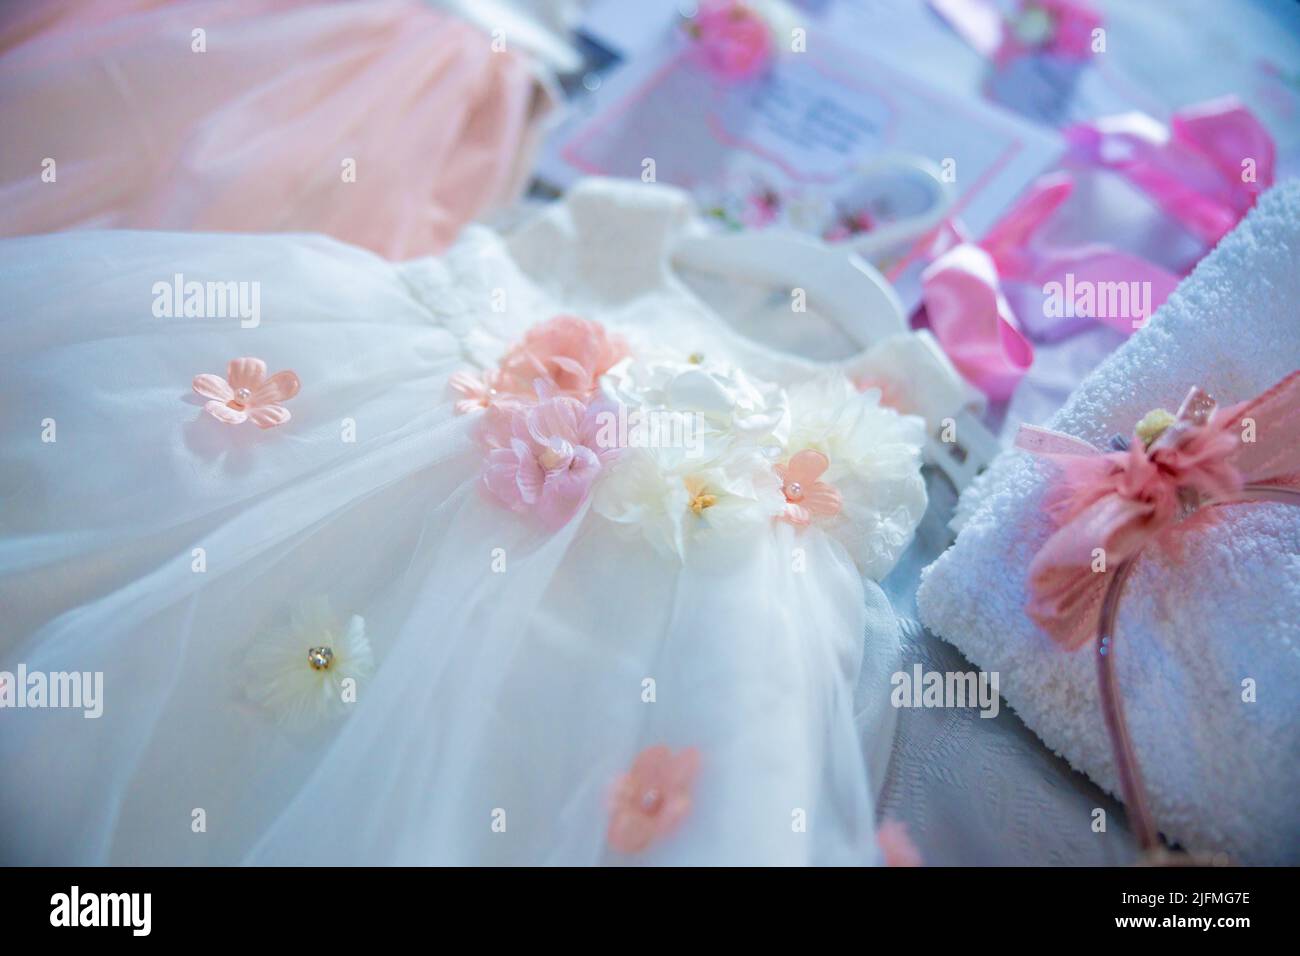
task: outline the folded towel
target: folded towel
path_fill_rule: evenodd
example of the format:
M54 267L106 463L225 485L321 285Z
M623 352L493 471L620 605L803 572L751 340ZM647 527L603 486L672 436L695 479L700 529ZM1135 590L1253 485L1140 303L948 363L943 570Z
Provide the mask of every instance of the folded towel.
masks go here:
M1253 503L1219 509L1218 519L1175 530L1143 554L1130 579L1117 626L1116 665L1127 718L1157 824L1166 837L1193 850L1225 852L1239 863L1300 863L1300 631L1300 509ZM1224 405L1253 397L1300 366L1300 181L1289 181L1262 197L1257 207L1193 272L1148 323L1089 376L1047 426L1104 447L1112 434L1131 434L1135 423L1152 407L1176 408L1190 386L1200 384ZM1046 744L1106 789L1118 795L1118 782L1100 708L1093 651L1064 652L1026 617L1027 565L1055 527L1041 505L1053 469L1023 453L1006 452L968 493L957 543L926 570L917 598L921 620L984 669L999 672L1001 694Z

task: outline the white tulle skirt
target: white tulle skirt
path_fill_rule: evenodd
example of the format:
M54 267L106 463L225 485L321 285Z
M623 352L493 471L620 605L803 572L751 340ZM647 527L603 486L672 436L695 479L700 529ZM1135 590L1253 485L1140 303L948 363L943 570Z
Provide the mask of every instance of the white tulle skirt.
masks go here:
M872 803L893 734L888 675L897 668L898 633L885 598L821 532L779 524L743 548L705 546L672 563L586 508L557 532L538 528L485 497L470 417L454 415L446 380L464 362L461 344L412 272L437 263L397 265L325 238L86 233L0 242L4 312L1 386L0 671L103 673L102 716L76 708L28 707L0 714L0 855L7 864L318 864L876 863ZM278 720L261 705L248 647L289 619L296 603L320 596L343 618L362 618L371 661L347 710L305 725ZM607 843L610 789L642 749L659 743L701 754L690 812L677 830L639 855L620 854ZM271 429L227 426L204 414L189 381L239 355L256 355L301 377L290 424ZM150 312L150 287L180 271L188 278L260 281L262 320L256 329L223 319L159 319ZM789 556L797 533L809 573L791 573Z

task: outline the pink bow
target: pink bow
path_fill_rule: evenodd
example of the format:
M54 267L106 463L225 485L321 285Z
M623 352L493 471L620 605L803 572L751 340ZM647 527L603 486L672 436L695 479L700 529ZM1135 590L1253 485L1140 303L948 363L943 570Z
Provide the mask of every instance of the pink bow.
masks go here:
M1176 111L1169 128L1140 113L1130 113L1068 128L1063 132L1077 160L1119 171L1156 200L1163 210L1211 246L1226 234L1253 205L1260 193L1274 182L1275 144L1265 127L1235 97L1225 97Z
M1297 370L1256 398L1222 410L1201 388L1192 388L1173 421L1148 442L1137 434L1126 450L1104 452L1077 437L1022 424L1015 445L1060 466L1059 480L1048 492L1044 505L1058 526L1029 566L1030 599L1026 609L1031 618L1068 651L1076 649L1097 633L1099 611L1110 572L1135 555L1149 542L1207 501L1231 497L1248 484L1300 488L1300 374Z
M956 366L969 380L996 401L1008 398L1031 364L1034 350L1023 329L1046 336L1060 333L1060 318L1096 318L1128 335L1175 289L1180 277L1142 258L1099 244L1067 249L1034 246L1033 236L1069 196L1074 185L1066 172L1041 177L979 243L970 243L954 223L941 230L938 256L921 275L923 299L931 328ZM1169 129L1139 113L1069 127L1065 134L1077 162L1114 169L1151 194L1164 210L1209 244L1217 242L1253 205L1259 192L1274 182L1275 148L1272 138L1251 112L1235 100L1227 97L1176 112ZM1067 308L1063 315L1049 313L1040 297L1053 283L1064 292ZM1124 292L1124 309L1100 308L1100 290ZM1093 311L1072 309L1075 288L1093 295ZM1133 308L1130 292L1140 296L1142 309Z
M1178 283L1175 275L1139 257L1098 244L1069 249L1035 248L1030 239L1072 192L1074 182L1066 172L1042 176L978 244L966 240L957 226L950 224L940 240L948 245L922 273L922 293L929 325L954 364L965 377L996 401L1008 398L1033 361L1033 347L1023 332L1003 283L1023 283L1035 295L1053 282L1072 290L1078 284L1148 283L1151 310L1159 306ZM1132 333L1137 316L1100 310L1096 317L1126 334ZM1027 316L1042 310L1042 302L1026 299L1020 314Z

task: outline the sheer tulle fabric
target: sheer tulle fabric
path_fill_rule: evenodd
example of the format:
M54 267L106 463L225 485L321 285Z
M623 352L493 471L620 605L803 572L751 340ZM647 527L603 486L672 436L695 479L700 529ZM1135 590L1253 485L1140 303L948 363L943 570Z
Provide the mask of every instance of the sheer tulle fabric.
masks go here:
M361 3L294 0L56 2L14 6L0 14L0 126L13 133L0 157L0 202L6 210L0 235L18 235L82 227L297 232L322 232L397 259L441 251L469 219L515 196L523 174L543 101L530 66L512 52L493 52L487 34L418 3L398 0ZM42 181L44 159L56 159L54 182ZM204 29L205 52L194 51L193 30Z
M87 721L79 710L24 710L7 714L0 740L0 854L7 863L876 863L869 771L880 781L894 717L887 703L888 675L897 668L897 629L879 588L862 582L842 546L819 530L776 523L756 539L695 550L678 564L618 535L587 508L556 533L503 509L483 494L471 416L455 416L447 380L464 362L461 343L436 312L451 293L433 260L401 267L326 239L84 233L2 243L0 281L11 297L0 389L7 409L0 441L6 487L0 555L0 602L11 616L0 642L0 670L104 672L104 716ZM286 729L250 703L240 684L244 648L300 595L326 593L339 614L364 616L376 664L348 715L307 730ZM671 836L633 857L614 853L605 842L610 788L643 748L660 743L701 752L690 815ZM204 414L190 378L250 352L300 376L291 424L267 431L228 427ZM262 280L264 322L254 331L229 321L153 319L141 290L176 271ZM853 701L866 631L870 694ZM32 422L57 421L58 442L43 444ZM804 548L805 573L789 573L794 546Z

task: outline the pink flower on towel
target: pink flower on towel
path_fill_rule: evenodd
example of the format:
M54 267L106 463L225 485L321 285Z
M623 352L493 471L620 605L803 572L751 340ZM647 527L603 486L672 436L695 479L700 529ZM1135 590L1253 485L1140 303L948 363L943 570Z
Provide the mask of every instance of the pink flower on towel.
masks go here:
M841 510L842 498L839 491L831 485L818 479L829 468L829 459L822 453L806 448L794 455L788 464L778 464L773 467L782 482L782 490L786 499L786 510L781 519L800 527L808 525L813 516L833 516Z
M489 450L483 477L488 491L506 506L518 512L537 511L547 523L557 527L569 520L585 500L596 477L618 449L614 442L603 439L606 422L617 422L615 405L602 401L590 405L569 396L555 394L547 383L539 379L536 384L539 401L535 404L491 407L484 421L481 439Z
M918 867L922 865L922 859L919 851L911 840L906 827L902 822L891 820L884 820L877 831L877 842L883 852L886 867Z
M497 389L515 395L532 396L536 379L541 379L562 395L585 399L593 393L600 377L628 354L628 346L619 336L609 334L599 323L561 314L528 330L523 341L512 348L502 360L499 374L494 384Z
M204 406L206 411L215 418L227 424L238 424L250 419L259 427L265 429L286 423L292 418L290 412L278 403L288 400L297 394L300 388L299 377L291 370L281 371L267 378L267 364L259 358L243 357L229 361L226 379L208 372L194 376L192 387L197 394L210 400Z
M643 750L637 757L628 773L621 776L615 785L611 800L611 815L607 838L608 844L619 852L630 854L642 851L657 839L664 837L679 825L689 812L691 805L691 790L699 765L699 752L694 748L686 748L675 755L666 745L656 745Z
M699 55L706 68L724 81L742 81L758 74L767 64L774 54L770 27L760 14L739 0L705 0L694 19L687 27L688 34L696 41Z

